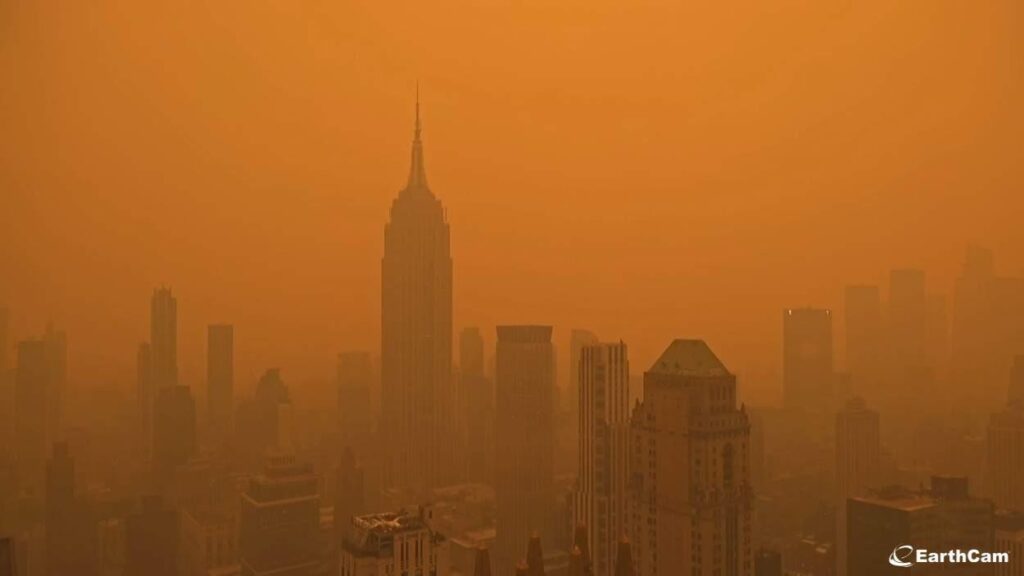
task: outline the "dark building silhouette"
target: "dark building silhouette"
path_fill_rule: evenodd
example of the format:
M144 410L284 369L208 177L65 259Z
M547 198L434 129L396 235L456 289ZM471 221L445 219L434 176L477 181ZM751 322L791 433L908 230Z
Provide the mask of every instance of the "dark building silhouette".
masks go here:
M148 496L143 499L140 511L127 517L125 524L125 559L124 576L178 576L178 548L179 538L177 510L166 506L159 496Z
M227 433L231 428L234 409L234 329L232 325L209 325L207 333L207 393L209 428L216 441L223 441Z
M878 487L881 479L881 459L880 418L878 413L869 409L862 398L856 397L847 402L845 408L836 414L835 443L836 467L836 486L837 496L836 503L837 533L836 554L838 574L845 575L847 570L846 555L847 502L849 498L868 495L869 491Z
M237 412L236 427L236 443L250 464L258 465L263 461L266 450L280 444L282 433L282 411L291 405L289 391L281 377L279 369L274 368L266 371L257 383L254 396L240 405Z
M753 494L750 485L749 456L750 425L745 410L737 405L736 380L703 340L674 340L644 375L644 400L635 408L632 420L631 540L633 557L639 576L674 574L727 574L743 576L753 574L752 523Z
M60 436L62 404L67 374L67 348L65 334L48 329L42 339L22 341L18 345L14 384L14 431L15 453L23 474L31 484L41 480L43 465L52 443Z
M410 169L407 184L392 204L389 221L385 228L385 247L382 265L382 438L386 455L384 482L386 486L412 489L422 492L445 484L454 477L454 400L452 374L452 265L448 224L444 207L428 186L425 172L418 103Z
M969 497L966 477L932 477L930 490L917 492L897 487L888 488L870 496L851 498L848 503L847 553L847 575L852 576L878 576L906 574L908 568L890 565L889 559L896 546L907 544L915 548L938 552L975 549L988 552L994 551L993 506L990 501ZM932 573L974 575L992 574L993 565L965 563L951 564L931 566L920 565L912 573L928 574Z
M161 388L178 385L177 340L177 301L169 288L162 287L154 291L151 301L150 330L151 366L151 378L156 395Z
M829 406L832 399L835 381L833 361L832 315L829 309L801 308L785 310L783 316L783 382L784 404L788 409L820 410Z
M496 473L495 484L497 537L494 548L495 562L501 566L512 566L519 559L531 533L549 535L554 533L556 496L554 486L554 352L551 342L552 327L548 326L498 326L497 331L496 370L496 414L495 431Z
M195 402L188 386L168 386L159 390L154 406L153 460L157 483L161 484L169 480L177 469L188 462L196 453L197 447Z
M461 400L459 405L464 425L462 430L466 476L470 481L493 483L494 457L494 426L495 408L493 383L484 373L484 341L477 327L464 328L460 335L459 394Z
M241 576L311 576L321 563L318 556L319 510L318 479L311 464L299 462L292 454L275 453L268 456L263 473L251 479L241 498L239 543Z
M352 527L351 519L356 516L367 512L365 488L365 476L352 451L346 448L343 453L337 469L334 509L335 526L337 535L337 542L340 543L350 535L348 531Z
M152 425L153 413L153 406L155 399L155 392L153 384L152 359L151 347L148 342L144 342L139 345L136 355L136 384L139 436L142 440L141 444L143 453L149 454L152 447L153 429Z
M847 371L850 375L852 388L855 393L872 397L881 385L883 375L885 336L885 324L883 306L878 286L859 285L847 287L845 293L845 339Z
M75 483L75 464L66 443L57 443L47 464L45 513L46 547L46 573L52 576L76 575L89 576L97 573L97 531L96 520L90 506L76 496Z

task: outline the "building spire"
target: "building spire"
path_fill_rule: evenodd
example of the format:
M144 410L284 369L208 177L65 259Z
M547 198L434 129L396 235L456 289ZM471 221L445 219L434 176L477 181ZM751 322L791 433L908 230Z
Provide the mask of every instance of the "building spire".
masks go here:
M426 179L421 138L421 127L419 93L419 84L417 80L416 91L415 118L415 126L410 171L406 188L407 190L420 189L425 191L429 191Z

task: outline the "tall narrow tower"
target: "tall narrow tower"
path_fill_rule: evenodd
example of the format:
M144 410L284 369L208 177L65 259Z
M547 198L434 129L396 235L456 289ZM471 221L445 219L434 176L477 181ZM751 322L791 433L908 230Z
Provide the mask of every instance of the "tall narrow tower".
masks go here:
M154 399L160 389L176 385L178 378L177 355L177 301L168 287L155 290L151 300L151 315L150 322L151 336L150 340L151 370Z
M449 229L443 204L432 193L426 181L417 97L416 120L408 182L392 204L389 221L385 228L385 244L382 265L382 432L387 459L384 474L384 486L411 489L419 493L452 480L454 437L452 375L452 268Z

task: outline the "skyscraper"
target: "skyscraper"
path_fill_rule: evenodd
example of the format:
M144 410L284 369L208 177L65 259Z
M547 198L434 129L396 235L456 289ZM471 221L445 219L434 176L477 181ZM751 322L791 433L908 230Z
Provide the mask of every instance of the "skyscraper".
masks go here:
M883 308L878 286L857 285L847 287L845 293L845 323L846 367L851 377L853 390L860 394L872 397L881 384L885 333Z
M154 469L158 483L168 480L176 469L187 462L195 455L197 446L195 403L188 386L170 386L160 389L154 402L153 439L153 455Z
M15 424L14 428L15 454L25 467L30 479L37 480L41 478L42 466L49 453L49 449L60 433L60 421L63 390L66 384L67 366L67 348L65 334L48 329L42 339L22 341L18 344L15 374Z
M462 432L464 451L463 457L468 480L489 483L493 482L494 450L494 390L492 381L484 374L484 342L478 328L470 327L463 330L460 335L459 407L462 414L460 420L463 424Z
M318 479L311 464L299 462L292 454L276 453L269 456L263 473L251 479L241 499L239 534L239 551L242 576L268 576L272 575L311 576L319 566L317 543L319 531L319 510Z
M125 530L125 559L124 576L178 576L178 545L179 541L178 514L176 509L166 506L160 496L148 496L143 498L140 512L127 516Z
M998 508L1018 512L1024 512L1024 440L1024 404L1015 403L991 415L987 432L987 477L989 484L989 492L993 501Z
M574 500L574 523L589 527L590 550L594 576L611 576L615 563L615 550L619 541L627 533L629 461L629 367L626 344L621 342L612 344L592 344L581 348L579 367L579 471Z
M496 364L496 414L495 431L496 475L495 486L497 535L494 550L494 561L497 566L511 567L520 559L530 536L535 531L544 536L551 535L555 524L554 509L556 502L553 461L554 451L554 354L551 340L552 328L548 326L498 326L497 331Z
M52 576L62 576L69 574L87 576L97 574L97 524L89 505L76 497L75 484L75 464L66 443L60 442L54 444L52 455L47 464L46 477L46 512L45 521L46 573Z
M177 348L177 302L169 288L162 287L154 291L151 301L150 332L151 366L151 376L154 390L154 394L162 388L176 385L178 381Z
M449 542L431 528L422 510L404 510L364 515L351 518L350 536L345 541L340 557L340 576L418 575L429 576L447 576L449 572Z
M568 387L566 393L566 404L570 412L574 415L575 420L578 416L579 405L580 367L580 361L583 347L598 343L598 338L593 332L583 329L571 329L570 336L568 379Z
M234 410L234 370L233 325L209 325L207 337L207 357L208 417L212 434L219 441L223 441L231 426L232 415Z
M632 471L630 527L633 557L639 576L695 575L700 576L747 576L753 574L752 525L752 494L749 475L749 422L745 410L736 405L736 380L705 343L699 340L674 340L644 375L644 401L634 410L631 425Z
M866 496L870 489L877 488L880 477L880 462L881 458L879 414L867 408L863 399L856 397L847 402L845 408L838 413L836 419L836 476L837 498L837 562L838 574L842 575L846 574L847 565L846 550L846 532L847 502L850 497Z
M382 263L382 437L386 454L385 485L423 491L444 484L454 476L454 438L452 374L452 265L449 227L443 205L428 187L424 165L418 100L410 170L407 184L392 204L389 223L385 226L385 245Z
M784 324L783 377L784 405L790 409L819 410L828 406L832 399L835 380L833 365L832 313L827 309L802 308L785 310L783 316Z

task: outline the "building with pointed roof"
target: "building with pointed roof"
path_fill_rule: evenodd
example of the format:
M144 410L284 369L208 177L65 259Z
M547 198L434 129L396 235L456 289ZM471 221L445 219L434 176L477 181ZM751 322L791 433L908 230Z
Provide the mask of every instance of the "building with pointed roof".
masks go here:
M752 574L752 495L749 472L750 425L745 409L737 406L735 378L705 343L700 340L674 340L644 375L644 399L634 410L631 423L630 549L631 563L639 576L662 576L685 574L692 576L747 576Z
M384 487L410 490L413 494L423 494L454 480L454 396L452 386L452 268L449 227L443 205L429 189L425 171L418 97L408 182L392 203L389 222L385 225L385 244L382 262L382 363L381 436L385 453Z

